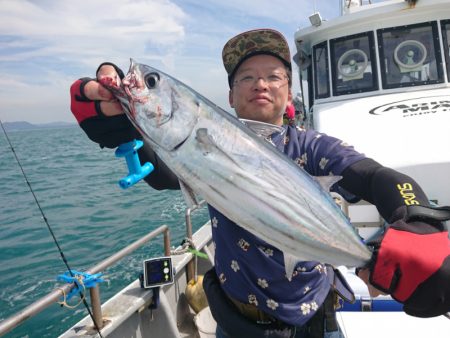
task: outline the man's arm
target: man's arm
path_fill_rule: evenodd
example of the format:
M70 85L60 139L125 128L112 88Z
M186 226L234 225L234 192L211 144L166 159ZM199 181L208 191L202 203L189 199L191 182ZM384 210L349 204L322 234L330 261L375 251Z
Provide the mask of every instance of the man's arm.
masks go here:
M89 78L83 78L75 81L70 88L71 100L71 110L78 122L80 126L91 140L100 145L100 147L117 148L120 144L132 141L134 139L143 139L125 115L120 104L107 89L102 86L97 80L105 77L116 78L119 84L124 75L122 71L116 66L110 63L102 63L97 70L95 79ZM144 179L149 185L158 190L169 189L179 189L178 179L173 173L159 158L149 145L144 142L144 146L138 150L138 153L141 163L150 162L154 165L154 171Z
M404 217L405 207L409 205L415 205L430 206L429 200L424 192L417 182L412 178L395 170L383 166L370 158L366 158L351 165L342 172L342 180L337 183L346 190L359 197L375 205L381 215L388 223L392 223Z
M404 311L411 315L421 317L430 317L444 314L450 310L450 242L447 228L442 221L448 217L448 207L437 209L429 208L430 204L427 197L418 184L411 177L385 167L370 159L365 159L351 165L342 172L343 179L339 183L343 188L376 205L380 213L390 225L381 238L369 243L375 250L369 266L358 273L361 278L378 289L390 294L397 300L404 304ZM369 284L369 290L373 290Z

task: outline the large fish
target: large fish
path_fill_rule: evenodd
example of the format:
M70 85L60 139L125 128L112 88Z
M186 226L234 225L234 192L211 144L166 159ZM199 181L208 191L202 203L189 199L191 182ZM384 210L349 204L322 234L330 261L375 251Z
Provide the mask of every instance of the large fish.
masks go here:
M129 72L120 85L106 81L102 82L112 91L122 104L129 118L142 135L144 139L180 180L182 186L200 195L210 204L230 219L255 235L283 251L287 276L291 276L297 261L312 260L336 265L365 266L372 254L361 240L348 220L326 190L313 178L290 159L236 118L223 110L179 81L149 66L137 63L132 60Z

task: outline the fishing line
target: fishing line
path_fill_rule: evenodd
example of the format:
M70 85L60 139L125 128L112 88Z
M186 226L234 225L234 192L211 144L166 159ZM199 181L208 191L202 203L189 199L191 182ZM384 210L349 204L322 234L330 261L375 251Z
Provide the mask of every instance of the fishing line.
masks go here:
M72 278L74 276L68 262L60 246L58 241L38 200L30 183L21 163L19 159L4 127L2 120L0 118L0 124L9 145L17 163L27 184L36 204L47 227L52 237L54 242L58 249L60 255ZM100 337L103 338L99 328L88 305L84 295L80 289L79 293L83 303L87 310L89 314ZM78 288L77 284L74 286Z

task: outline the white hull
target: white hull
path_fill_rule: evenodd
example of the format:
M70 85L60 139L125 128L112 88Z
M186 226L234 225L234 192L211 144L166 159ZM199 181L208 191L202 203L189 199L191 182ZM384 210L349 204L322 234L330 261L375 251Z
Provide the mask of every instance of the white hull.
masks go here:
M314 116L314 126L319 130L343 140L350 144L354 145L357 150L375 159L383 165L394 168L411 176L424 188L430 199L438 201L442 205L450 205L450 134L449 130L450 122L450 88L416 92L396 93L345 100L317 105ZM418 106L424 108L417 111L411 111L406 108L394 108L392 107L414 107Z

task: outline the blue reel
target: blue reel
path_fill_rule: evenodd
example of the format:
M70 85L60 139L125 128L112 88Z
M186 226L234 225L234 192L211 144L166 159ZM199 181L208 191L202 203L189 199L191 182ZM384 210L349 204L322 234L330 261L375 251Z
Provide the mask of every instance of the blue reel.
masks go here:
M141 166L137 151L137 150L143 146L143 142L139 140L134 140L120 145L115 152L116 157L125 157L129 172L128 175L119 180L119 184L122 189L126 189L135 184L139 181L145 177L154 170L154 166L148 162Z

